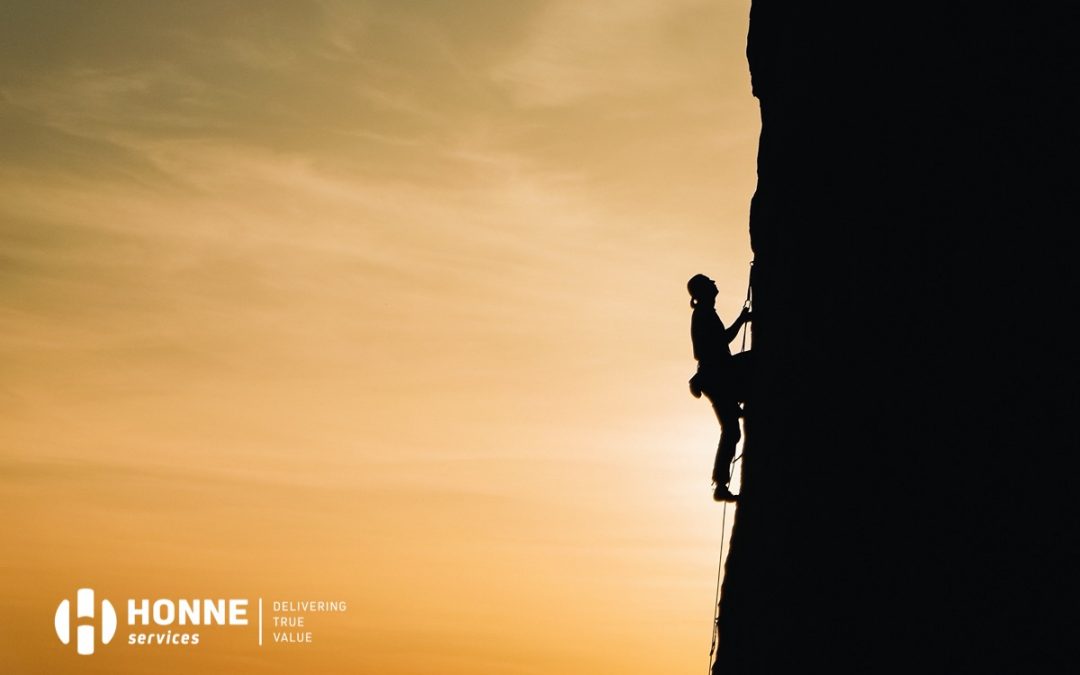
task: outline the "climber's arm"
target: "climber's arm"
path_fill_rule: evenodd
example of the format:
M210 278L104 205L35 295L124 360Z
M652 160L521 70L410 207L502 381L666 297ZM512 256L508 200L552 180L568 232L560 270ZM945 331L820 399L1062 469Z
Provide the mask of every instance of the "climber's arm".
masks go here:
M752 320L752 316L749 308L744 307L740 314L730 327L725 330L724 337L728 344L732 343L738 336L738 334L744 324Z

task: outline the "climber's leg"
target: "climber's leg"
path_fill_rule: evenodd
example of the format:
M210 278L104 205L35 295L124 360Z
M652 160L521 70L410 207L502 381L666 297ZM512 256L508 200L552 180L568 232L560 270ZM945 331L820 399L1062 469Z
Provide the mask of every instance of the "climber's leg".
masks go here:
M721 435L717 450L712 477L717 486L727 486L731 478L731 463L734 457L737 445L741 437L740 422L739 418L740 412L738 405L734 400L719 400L713 399L713 406L721 427Z

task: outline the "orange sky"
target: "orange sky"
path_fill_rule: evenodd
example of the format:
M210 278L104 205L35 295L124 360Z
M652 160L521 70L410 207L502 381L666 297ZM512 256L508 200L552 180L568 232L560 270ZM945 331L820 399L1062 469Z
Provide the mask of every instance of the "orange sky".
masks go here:
M687 277L702 271L718 279L720 315L730 321L741 306L750 254L747 229L758 121L744 55L748 4L697 0L532 1L67 3L5 2L0 18L0 505L0 671L7 673L277 672L634 674L692 672L705 662L722 509L710 500L709 473L718 430L706 402L692 400ZM56 604L84 585L112 598L234 596L348 600L345 615L315 617L317 643L253 648L246 634L208 632L198 649L134 648L115 643L86 658L59 644L51 625Z

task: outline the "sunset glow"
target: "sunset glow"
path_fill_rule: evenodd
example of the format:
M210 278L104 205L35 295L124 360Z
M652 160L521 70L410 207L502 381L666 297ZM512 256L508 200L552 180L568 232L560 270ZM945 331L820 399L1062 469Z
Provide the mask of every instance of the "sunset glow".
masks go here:
M743 302L750 253L747 222L759 125L744 53L749 4L692 0L373 2L310 1L238 3L6 3L0 14L0 362L0 535L0 671L66 673L215 672L648 674L698 672L706 658L722 516L708 483L719 428L707 403L687 394L692 371L686 279L700 271L718 280L720 317L733 319ZM57 603L88 584L102 596L348 600L341 616L313 616L319 639L313 645L253 647L247 638L209 632L197 651L155 646L106 650L82 660L58 644L51 625Z

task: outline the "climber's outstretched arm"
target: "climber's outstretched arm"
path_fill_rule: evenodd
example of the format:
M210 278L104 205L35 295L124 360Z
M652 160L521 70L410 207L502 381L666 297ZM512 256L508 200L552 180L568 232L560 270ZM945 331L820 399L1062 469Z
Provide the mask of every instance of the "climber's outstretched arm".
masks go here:
M731 344L738 336L738 334L744 324L752 320L752 315L749 308L744 307L742 311L738 317L729 328L727 328L724 335L727 344Z

